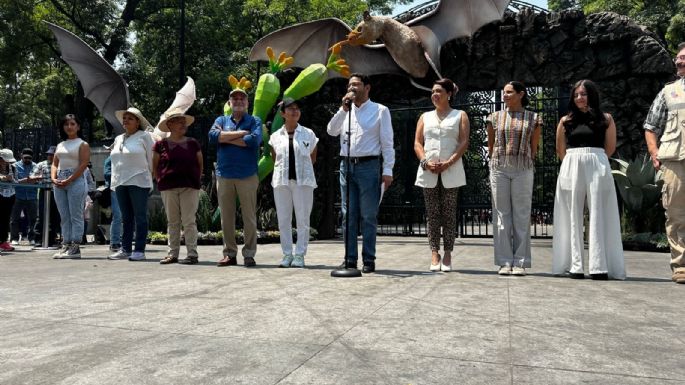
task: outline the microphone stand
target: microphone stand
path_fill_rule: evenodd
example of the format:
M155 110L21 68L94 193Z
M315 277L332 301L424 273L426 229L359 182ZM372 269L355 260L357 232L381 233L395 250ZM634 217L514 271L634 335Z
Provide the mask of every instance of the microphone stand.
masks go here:
M361 271L356 268L348 268L347 263L347 258L349 254L348 245L348 240L350 236L349 229L349 214L350 208L349 204L350 200L350 157L351 135L352 100L346 100L346 104L348 107L348 120L347 143L346 171L345 175L346 189L346 194L345 205L346 209L345 216L345 229L343 238L345 246L345 255L343 263L343 268L341 268L331 271L331 277L340 277L345 278L360 277L362 276ZM356 241L356 233L354 237Z

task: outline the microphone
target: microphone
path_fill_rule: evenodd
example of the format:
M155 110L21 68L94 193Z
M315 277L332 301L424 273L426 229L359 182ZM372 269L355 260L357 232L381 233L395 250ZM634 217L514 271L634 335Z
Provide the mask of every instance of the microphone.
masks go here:
M356 94L356 89L355 87L351 87L348 92L345 96L344 98L344 102L345 106L349 108L351 105L353 101Z

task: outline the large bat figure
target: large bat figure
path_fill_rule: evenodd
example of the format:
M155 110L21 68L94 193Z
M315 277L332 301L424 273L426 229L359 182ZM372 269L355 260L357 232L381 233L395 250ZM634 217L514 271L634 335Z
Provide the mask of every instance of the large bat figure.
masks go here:
M112 68L110 64L89 46L74 34L61 27L51 23L45 22L56 37L60 48L62 58L72 69L77 76L84 90L85 95L98 109L102 115L112 126L116 134L124 133L124 128L115 116L115 111L127 109L130 105L128 86L122 77Z
M501 19L511 0L441 0L434 10L403 24L391 18L372 16L365 12L364 20L352 30L341 20L333 18L317 20L288 27L276 31L260 39L253 47L249 56L250 61L268 61L265 55L266 47L271 46L275 52L283 51L295 57L293 66L304 68L311 63L325 63L328 48L339 41L346 45L341 54L350 66L351 71L364 73L368 75L381 74L396 74L410 77L412 79L422 79L428 76L431 68L440 77L440 51L443 44L456 38L470 36L483 25ZM329 70L329 76L335 77L341 75ZM368 45L379 40L384 44Z

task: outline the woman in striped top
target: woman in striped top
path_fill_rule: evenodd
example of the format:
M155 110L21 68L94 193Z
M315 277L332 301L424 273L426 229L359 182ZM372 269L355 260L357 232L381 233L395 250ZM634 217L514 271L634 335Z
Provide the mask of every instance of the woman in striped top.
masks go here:
M503 88L503 98L506 108L491 114L487 119L488 148L490 156L490 176L493 213L494 261L499 268L498 275L526 275L526 269L531 267L530 222L534 173L534 159L540 138L541 124L536 113L525 109L528 103L528 98L525 87L521 82L511 81Z

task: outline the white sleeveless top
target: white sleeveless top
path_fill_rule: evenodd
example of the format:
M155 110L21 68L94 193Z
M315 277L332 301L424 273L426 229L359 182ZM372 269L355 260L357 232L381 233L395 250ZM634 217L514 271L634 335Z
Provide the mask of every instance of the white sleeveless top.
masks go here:
M427 112L423 114L424 131L424 147L425 157L427 161L447 161L455 152L459 144L458 140L460 131L461 119L461 111L454 109L441 122L439 119L435 110ZM465 172L461 158L440 174L443 187L448 188L453 188L462 186L466 184ZM419 166L415 185L424 188L432 188L436 187L438 179L438 174L433 173L429 170L425 170Z
M59 143L56 148L55 155L59 160L58 170L76 169L79 165L79 149L81 145L84 141L79 138L65 140Z

